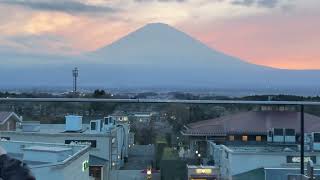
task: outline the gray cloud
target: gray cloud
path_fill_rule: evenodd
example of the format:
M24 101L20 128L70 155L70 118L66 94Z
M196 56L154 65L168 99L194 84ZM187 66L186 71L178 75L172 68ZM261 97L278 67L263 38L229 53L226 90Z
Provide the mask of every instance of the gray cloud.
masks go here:
M257 1L258 6L272 8L276 7L277 3L278 5L279 0L261 0Z
M185 2L188 0L133 0L136 2L156 2L154 1L163 2Z
M251 6L255 3L255 0L235 0L231 2L232 4L236 5Z
M281 0L235 0L231 2L232 4L237 5L249 6L253 6L255 5L259 7L272 8L276 7Z
M26 50L30 52L36 52L40 49L50 52L49 51L57 52L56 51L69 53L67 52L72 52L72 45L64 38L56 35L48 34L43 34L41 35L24 35L12 36L5 39L8 41L10 41L16 45L15 49Z
M112 12L116 10L114 9L109 7L92 5L86 4L78 1L68 0L43 0L39 1L33 0L0 0L1 5L2 4L13 5L17 5L27 7L36 10L56 11L60 11L70 13L87 13L108 12Z

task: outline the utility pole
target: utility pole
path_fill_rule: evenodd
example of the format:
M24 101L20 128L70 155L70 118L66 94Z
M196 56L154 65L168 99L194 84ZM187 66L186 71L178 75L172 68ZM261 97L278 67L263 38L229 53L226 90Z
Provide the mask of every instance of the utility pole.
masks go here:
M300 157L300 172L303 176L305 174L304 171L304 105L301 105L300 108L300 135L301 133L300 138L301 136L300 141L300 145L301 149L300 154L301 152Z
M72 69L73 79L73 93L76 94L77 92L77 80L79 72L78 68L76 67L73 71Z

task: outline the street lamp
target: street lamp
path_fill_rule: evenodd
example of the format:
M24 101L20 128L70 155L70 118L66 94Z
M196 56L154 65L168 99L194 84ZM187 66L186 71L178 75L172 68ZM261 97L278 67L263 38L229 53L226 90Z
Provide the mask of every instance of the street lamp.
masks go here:
M197 155L199 153L197 149L196 152Z
M148 168L147 171L147 180L151 180L152 178L152 168Z
M198 160L200 166L201 164L201 154L199 152L198 156Z

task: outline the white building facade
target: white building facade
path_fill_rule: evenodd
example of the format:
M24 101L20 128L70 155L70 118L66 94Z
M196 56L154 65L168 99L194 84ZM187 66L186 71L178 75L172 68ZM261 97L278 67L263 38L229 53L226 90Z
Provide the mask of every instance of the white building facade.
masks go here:
M298 168L300 164L300 152L298 146L283 146L279 145L251 146L247 145L241 146L242 145L234 146L218 145L213 142L208 142L209 146L209 155L214 162L215 167L219 169L221 179L232 179L233 176L241 174L253 170L260 168ZM312 160L316 168L320 167L320 151L305 151L305 162Z

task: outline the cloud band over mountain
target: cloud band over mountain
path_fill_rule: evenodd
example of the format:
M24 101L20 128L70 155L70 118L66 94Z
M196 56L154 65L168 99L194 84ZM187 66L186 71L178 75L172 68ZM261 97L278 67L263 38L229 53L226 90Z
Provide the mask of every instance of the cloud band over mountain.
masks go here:
M0 4L14 5L26 7L36 10L54 11L58 11L70 13L87 13L108 12L115 12L116 10L112 8L104 6L100 6L88 4L83 3L79 1L65 0L42 0L44 1L27 0L23 1L19 0L0 0Z

